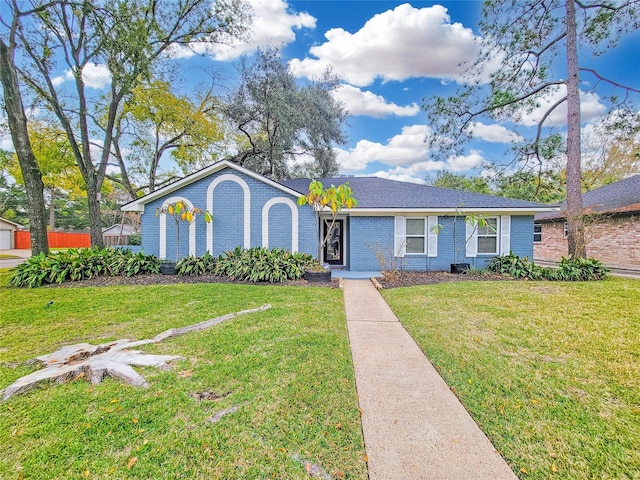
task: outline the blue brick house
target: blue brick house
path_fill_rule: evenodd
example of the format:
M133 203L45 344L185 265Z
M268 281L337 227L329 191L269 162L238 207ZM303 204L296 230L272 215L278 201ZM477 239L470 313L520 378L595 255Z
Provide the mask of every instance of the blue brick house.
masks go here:
M493 256L510 253L533 258L534 214L553 210L548 206L531 202L395 181L376 177L341 177L321 180L326 185L337 185L348 181L358 202L357 208L343 210L329 235L328 245L324 248L322 260L336 268L354 271L374 271L386 268L413 270L449 270L451 263L468 263L482 268ZM208 251L217 256L236 247L274 247L317 255L318 240L315 225L315 215L309 206L297 206L297 199L307 191L310 179L287 180L279 183L228 161L221 161L123 206L122 210L141 213L142 247L145 253L174 260L176 249L175 227L164 215L155 213L164 205L181 200L190 206L209 211L213 216L213 221L206 224L200 215L180 239L179 256L199 256ZM475 227L464 219L471 214L481 215L487 220L487 226Z

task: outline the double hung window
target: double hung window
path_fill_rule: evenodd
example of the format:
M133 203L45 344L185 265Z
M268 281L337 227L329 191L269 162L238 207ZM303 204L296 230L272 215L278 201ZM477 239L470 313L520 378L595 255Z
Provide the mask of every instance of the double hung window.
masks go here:
M498 217L491 217L486 219L485 225L478 225L477 240L477 254L498 254Z

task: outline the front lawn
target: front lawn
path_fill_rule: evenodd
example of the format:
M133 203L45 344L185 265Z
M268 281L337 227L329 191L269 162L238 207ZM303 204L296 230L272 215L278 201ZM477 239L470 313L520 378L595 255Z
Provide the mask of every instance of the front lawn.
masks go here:
M220 284L180 284L137 287L0 289L0 390L36 368L24 362L68 344L86 342L97 344L119 338L146 339L169 328L192 324L224 314L271 303L272 309L231 320L205 331L192 333L140 348L148 352L186 357L167 372L152 368L136 368L151 384L147 389L131 387L111 378L96 386L82 380L40 387L0 404L0 478L184 478L192 479L263 478L309 478L309 471L320 469L334 477L364 479L367 475L357 400L345 323L342 292L334 289ZM212 425L207 420L217 412L235 405L240 408ZM195 398L200 394L215 394L223 395L219 400Z
M640 280L614 280L586 283L526 282L464 282L384 290L383 295L413 337L519 477L525 479L640 479Z

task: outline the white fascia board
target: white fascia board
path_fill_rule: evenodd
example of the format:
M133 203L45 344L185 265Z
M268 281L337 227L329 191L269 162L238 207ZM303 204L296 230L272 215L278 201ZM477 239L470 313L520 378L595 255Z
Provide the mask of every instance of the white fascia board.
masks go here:
M225 168L230 168L253 178L277 189L296 198L302 196L302 194L252 171L227 160L222 160L170 184L138 199L126 204L121 207L122 211L144 212L144 208L145 204L162 197L221 170Z
M344 209L340 212L347 213L352 216L385 216L403 214L411 215L424 214L448 216L455 215L463 216L468 213L477 213L485 215L532 215L536 213L555 211L559 209L551 207L546 208L530 207L525 208L510 208L506 209L486 208L470 208L462 210L453 208L366 208Z

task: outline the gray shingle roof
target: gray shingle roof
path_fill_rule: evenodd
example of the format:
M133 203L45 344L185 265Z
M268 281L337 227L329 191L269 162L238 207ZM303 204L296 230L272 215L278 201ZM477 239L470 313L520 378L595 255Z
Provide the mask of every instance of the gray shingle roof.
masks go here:
M498 209L547 209L548 205L521 200L435 187L374 177L339 177L335 178L319 179L325 186L341 184L347 182L352 187L354 196L358 201L358 208L377 208L414 209L419 208L432 209L436 208L450 209L461 208L466 209L475 208ZM307 192L310 179L293 179L280 182L285 186L302 194Z
M583 194L583 207L587 213L616 213L635 212L640 211L640 175L636 175L631 177L621 180ZM560 204L560 211L554 212L543 213L536 215L536 220L564 219L566 216L566 200Z

